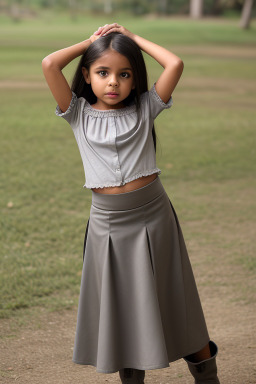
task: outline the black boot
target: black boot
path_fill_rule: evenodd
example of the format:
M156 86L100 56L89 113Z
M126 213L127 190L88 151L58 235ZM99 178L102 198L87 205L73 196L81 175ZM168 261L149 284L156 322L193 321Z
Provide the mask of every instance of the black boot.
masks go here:
M131 368L125 368L118 371L122 382L122 384L144 384L145 372L144 370L139 370Z
M209 344L210 349L211 353L211 358L202 361L198 363L194 363L185 358L184 359L188 365L188 367L192 375L195 379L195 384L220 384L220 382L217 376L217 374L216 357L218 352L218 348L216 344L212 341L210 341Z

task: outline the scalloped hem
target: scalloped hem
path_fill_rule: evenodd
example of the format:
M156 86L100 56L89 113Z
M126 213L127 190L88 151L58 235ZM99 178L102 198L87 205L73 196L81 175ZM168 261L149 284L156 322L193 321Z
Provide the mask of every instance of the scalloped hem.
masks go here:
M115 182L117 183L110 182L106 182L104 185L100 184L89 184L85 183L83 186L83 188L87 188L89 189L94 188L98 188L113 187L122 186L132 181L144 176L148 176L156 173L159 175L161 174L161 170L159 168L155 168L155 169L147 171L141 172L128 178L123 181Z
M60 117L63 117L69 114L72 110L78 99L76 94L72 91L72 96L68 109L64 112L60 109L59 105L57 105L55 110L55 114Z
M163 108L167 109L171 107L173 104L173 99L171 95L170 99L167 102L167 103L164 102L158 94L155 87L156 83L155 81L152 87L149 92L151 92L156 101L158 101L163 107Z

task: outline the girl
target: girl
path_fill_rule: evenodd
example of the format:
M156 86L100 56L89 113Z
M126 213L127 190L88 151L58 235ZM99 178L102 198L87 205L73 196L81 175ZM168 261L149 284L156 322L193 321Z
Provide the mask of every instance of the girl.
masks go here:
M158 176L162 172L156 165L156 143L154 120L161 111L172 106L172 94L183 72L183 63L181 59L164 48L132 33L122 26L115 23L102 26L87 40L55 52L44 58L42 64L45 77L51 91L58 104L56 114L64 118L71 126L79 148L84 167L86 183L84 187L92 190L92 202L84 240L84 257L73 359L74 363L95 366L97 372L108 373L119 372L122 383L144 383L145 370L168 367L169 363L183 357L197 383L219 383L216 364L217 346L209 337L192 270L177 215ZM141 50L153 57L165 69L149 91L146 68ZM71 89L61 71L65 66L82 54Z

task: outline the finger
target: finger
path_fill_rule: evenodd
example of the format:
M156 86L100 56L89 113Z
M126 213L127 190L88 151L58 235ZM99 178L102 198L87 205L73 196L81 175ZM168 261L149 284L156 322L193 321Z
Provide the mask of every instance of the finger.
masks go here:
M117 23L112 23L114 24L110 24L110 27L114 28L118 28L121 26Z
M101 32L104 28L105 28L109 26L109 24L105 24L104 26L100 27Z
M112 32L120 32L120 28L116 27L115 28L111 28L111 29L106 31L106 32L102 34L102 36L106 36L108 34Z
M106 32L110 27L110 25L107 25L105 26L100 29L100 33L102 34Z
M102 35L106 32L114 28L116 28L121 27L116 23L112 23L114 24L109 24L105 26L104 27L101 31L101 35Z
M94 33L100 33L104 27L105 26L100 26L96 32Z

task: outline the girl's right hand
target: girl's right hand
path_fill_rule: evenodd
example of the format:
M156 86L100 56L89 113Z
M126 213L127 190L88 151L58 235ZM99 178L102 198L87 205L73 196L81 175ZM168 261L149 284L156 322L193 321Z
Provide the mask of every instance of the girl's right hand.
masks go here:
M134 34L124 27L123 26L116 23L112 23L114 24L107 24L102 27L99 27L97 31L95 31L93 35L90 37L90 41L92 42L98 39L99 37L104 36L112 32L118 32L131 38L132 39L134 39Z
M89 39L91 42L92 43L96 40L102 36L98 34L98 33L102 27L99 27L98 30L93 33L93 35L91 35Z
M118 32L129 37L129 38L134 39L135 35L130 31L121 25L117 24L118 23L115 23L111 24L107 24L104 26L99 28L98 31L95 32L97 35L104 36L112 32Z

